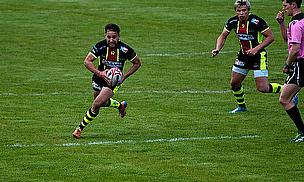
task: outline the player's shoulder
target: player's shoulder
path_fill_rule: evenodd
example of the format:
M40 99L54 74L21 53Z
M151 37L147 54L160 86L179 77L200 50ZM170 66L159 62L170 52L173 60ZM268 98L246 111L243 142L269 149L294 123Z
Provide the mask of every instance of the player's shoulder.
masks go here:
M98 42L95 44L96 49L97 48L100 48L108 46L107 45L106 40L102 40Z
M234 17L230 17L226 22L226 24L233 24L238 22L238 17L236 16L232 16Z
M300 13L292 17L292 21L297 20L298 20L298 21L303 19L304 17L304 13Z
M254 24L257 25L262 24L266 24L266 23L262 17L261 19L261 17L254 14L250 14L248 18L248 20L249 22Z
M118 47L122 52L126 53L131 50L133 51L132 47L127 44L127 43L120 41L119 40Z
M118 44L119 47L130 47L128 44L120 40Z
M299 31L299 30L303 32L304 30L304 17L303 19L295 20L294 20L290 22L290 26L292 30Z
M256 19L263 19L261 17L255 14L250 13L249 15L249 19L255 18Z
M299 22L301 23L299 24L301 24L304 18L304 13L300 13L292 17L290 24L294 26L295 25Z
M248 20L250 21L253 20L262 20L264 19L259 16L254 14L249 14Z

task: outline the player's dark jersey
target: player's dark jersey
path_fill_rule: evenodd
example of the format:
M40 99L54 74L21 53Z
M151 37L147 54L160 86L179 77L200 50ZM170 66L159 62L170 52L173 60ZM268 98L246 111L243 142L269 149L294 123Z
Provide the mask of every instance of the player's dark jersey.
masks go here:
M241 68L248 69L258 70L263 69L268 69L267 57L267 53L265 49L261 49L256 55L252 56L246 55L246 51L257 46L263 41L264 37L262 34L265 31L269 29L269 27L265 21L261 18L255 15L250 14L247 21L243 23L239 21L237 16L232 17L226 22L225 26L225 30L229 32L233 30L236 34L238 38L240 45L240 50L237 56L237 59L234 65Z
M99 63L98 70L102 71L106 69L109 69L113 67L118 67L122 72L126 60L128 60L132 61L136 57L136 53L135 52L131 47L124 43L120 41L119 40L118 45L116 48L112 48L107 45L106 40L104 40L100 42L93 46L91 52L97 59L99 56L100 60Z
M132 62L135 57L137 56L135 52L131 47L124 43L120 41L119 40L118 45L116 48L112 48L107 45L106 40L103 40L94 45L90 52L97 58L99 58L99 61L98 70L103 71L110 68L117 67L122 71L126 60L128 60ZM92 78L94 82L100 86L106 85L103 79L99 78L95 73Z
M235 16L231 18L226 22L225 29L230 32L230 31L234 30L238 38L241 48L242 53L244 53L248 50L255 47L260 44L263 40L263 36L264 35L260 34L269 29L269 27L265 21L261 18L255 15L251 14L250 14L247 21L244 24L239 21L237 16Z

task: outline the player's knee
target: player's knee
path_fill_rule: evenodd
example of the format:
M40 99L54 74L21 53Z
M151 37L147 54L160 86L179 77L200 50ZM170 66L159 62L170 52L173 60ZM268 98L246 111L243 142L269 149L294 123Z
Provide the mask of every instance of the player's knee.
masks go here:
M109 106L111 102L110 99L108 100L102 104L102 107L108 107Z
M100 107L102 107L104 103L103 101L95 99L93 103L92 108L97 111L98 110L99 112Z
M100 110L100 107L97 107L93 104L91 108L91 112L96 113L94 114L98 114Z
M237 82L230 82L231 88L233 91L237 91L241 89L241 85Z
M289 104L290 101L289 100L282 97L279 98L279 103L283 106L287 106L285 105Z

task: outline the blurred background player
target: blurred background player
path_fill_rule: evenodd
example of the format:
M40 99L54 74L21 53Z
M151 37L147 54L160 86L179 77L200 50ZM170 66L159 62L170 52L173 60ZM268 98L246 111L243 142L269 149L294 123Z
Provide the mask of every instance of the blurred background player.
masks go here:
M141 62L134 50L126 44L120 41L120 29L118 25L114 24L109 24L105 26L105 39L101 41L94 45L92 49L85 58L84 63L86 68L93 73L92 83L94 100L90 109L86 113L82 121L72 134L76 139L80 138L82 132L86 125L88 125L99 113L101 107L113 107L118 109L121 117L123 118L126 113L127 101L118 102L117 100L111 99L120 86L114 87L110 87L108 78L106 76L106 70L114 67L118 67L122 72L126 60L129 60L132 64L128 71L124 73L120 84L124 82L127 78L138 70L141 65ZM100 58L99 64L97 68L95 67L93 63L97 58Z
M280 102L289 116L292 120L296 126L298 130L297 136L290 141L297 142L304 142L304 126L302 118L297 106L292 100L304 85L304 15L301 11L301 6L302 0L282 0L283 11L279 11L276 18L280 26L281 33L283 38L288 44L288 49L289 53L284 65L283 72L288 75L285 82L282 93L280 95ZM292 17L291 21L288 25L288 28L286 28L284 20L284 13Z
M257 90L264 93L279 93L282 89L282 85L275 83L268 83L268 66L267 53L264 48L271 44L274 40L273 34L266 22L261 18L249 12L251 7L249 0L236 0L234 6L235 11L237 15L227 20L224 29L217 39L215 49L212 50L212 55L213 57L219 54L220 51L223 47L226 39L232 30L236 33L240 44L240 51L239 51L235 62L232 69L231 79L230 83L234 95L238 104L238 107L228 113L237 113L247 111L244 96L244 90L242 86L242 83L249 71L250 70L254 70L254 76Z

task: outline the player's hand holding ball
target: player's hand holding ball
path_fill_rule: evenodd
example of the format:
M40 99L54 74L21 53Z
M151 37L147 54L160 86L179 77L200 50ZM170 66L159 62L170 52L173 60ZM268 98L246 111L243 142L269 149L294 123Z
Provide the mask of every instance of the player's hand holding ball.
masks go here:
M114 67L110 69L106 72L106 76L109 81L109 84L107 84L111 87L114 87L122 83L122 79L123 75L122 71L117 67Z

